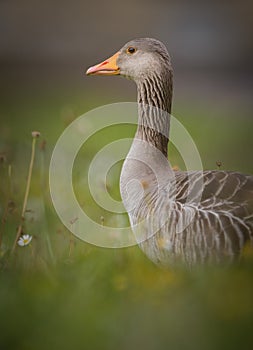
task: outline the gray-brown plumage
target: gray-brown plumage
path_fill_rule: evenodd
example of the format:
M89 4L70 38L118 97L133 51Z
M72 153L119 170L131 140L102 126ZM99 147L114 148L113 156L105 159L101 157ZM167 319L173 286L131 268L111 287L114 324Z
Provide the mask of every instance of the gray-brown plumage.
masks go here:
M122 49L109 59L89 69L86 74L107 75L119 74L134 80L137 86L138 102L138 126L134 141L122 169L120 183L122 199L128 213L131 225L141 249L155 262L167 266L176 261L183 261L189 265L199 262L231 260L239 256L246 242L253 243L253 176L240 174L236 172L216 171L199 171L185 172L172 170L167 159L167 152L172 96L172 69L169 55L164 45L155 39L146 38L133 40L125 45Z

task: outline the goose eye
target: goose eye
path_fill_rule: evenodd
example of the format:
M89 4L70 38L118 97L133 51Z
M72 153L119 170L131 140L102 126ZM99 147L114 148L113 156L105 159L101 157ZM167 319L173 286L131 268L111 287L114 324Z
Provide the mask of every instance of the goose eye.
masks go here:
M128 47L127 49L127 53L130 54L134 54L136 52L136 48L132 47Z

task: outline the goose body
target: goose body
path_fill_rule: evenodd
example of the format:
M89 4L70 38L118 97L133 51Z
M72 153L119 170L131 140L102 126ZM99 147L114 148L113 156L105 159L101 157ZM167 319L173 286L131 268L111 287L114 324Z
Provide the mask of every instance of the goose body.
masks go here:
M122 49L109 59L88 69L87 74L106 75L120 74L135 81L137 86L138 102L138 128L133 143L122 168L120 180L120 186L122 199L129 216L131 226L140 247L151 260L158 264L168 266L178 261L182 261L189 265L199 262L232 260L239 256L246 243L253 244L253 176L235 172L217 171L193 171L189 172L173 171L167 158L167 154L172 96L172 69L169 55L166 48L162 43L154 39L146 38L133 40L125 45Z

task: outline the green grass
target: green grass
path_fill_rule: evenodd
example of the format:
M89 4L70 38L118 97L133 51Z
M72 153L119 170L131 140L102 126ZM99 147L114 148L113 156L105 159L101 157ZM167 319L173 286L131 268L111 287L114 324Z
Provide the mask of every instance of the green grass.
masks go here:
M0 326L1 332L0 349L38 350L45 349L167 349L250 349L252 345L253 303L253 255L247 251L241 263L227 267L221 266L197 267L190 271L182 267L166 270L159 269L150 262L137 247L118 249L103 249L85 243L72 236L62 224L53 208L48 187L48 169L51 153L56 140L69 122L96 104L90 99L83 100L82 92L73 92L71 96L47 93L43 90L36 93L18 91L14 96L3 99L1 110L0 153L4 151L5 157L0 165L0 206L2 243L0 253ZM191 105L187 110L183 106L177 107L175 113L192 134L200 151L205 168L217 168L216 160L222 161L222 168L253 173L252 155L253 142L251 137L252 121L246 113L238 119L238 111L211 109L206 112L204 107ZM37 143L35 160L24 227L26 233L33 235L32 244L24 248L16 247L14 254L10 252L15 238L21 214L31 150L31 130L41 131L41 137ZM94 140L79 155L76 161L74 176L78 181L82 174L81 164L87 166L100 145ZM89 199L90 216L99 221L102 214L108 221L111 215L102 211ZM117 199L119 195L117 181L119 170L115 168L110 174L111 194ZM134 131L130 128L100 135L101 144L106 141L109 134L113 137L123 137ZM171 146L170 155L172 163L183 167L183 163L175 149ZM76 191L87 197L88 193L77 184ZM41 147L42 140L46 141L45 148Z

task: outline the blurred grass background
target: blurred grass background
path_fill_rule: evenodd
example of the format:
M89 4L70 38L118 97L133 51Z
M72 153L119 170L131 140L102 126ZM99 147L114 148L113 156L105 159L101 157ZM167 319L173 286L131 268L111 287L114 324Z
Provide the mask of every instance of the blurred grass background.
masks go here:
M171 52L174 69L175 87L173 113L187 128L198 147L205 169L217 168L216 161L222 161L222 169L253 173L252 154L253 145L252 92L252 2L245 0L241 2L173 1L145 1L121 3L112 0L105 3L77 1L72 4L66 1L45 2L26 0L21 4L16 0L0 2L0 89L0 213L1 217L0 230L2 241L0 253L0 349L39 349L140 349L248 349L252 348L253 297L253 256L246 250L242 262L229 267L196 267L191 272L181 267L165 271L154 266L136 247L116 250L97 248L78 240L65 229L54 211L48 190L48 168L52 149L66 126L78 116L95 107L119 101L135 101L135 87L131 82L116 78L90 78L83 76L87 67L102 60L116 51L128 40L136 37L149 36L162 40ZM23 248L17 247L14 256L10 257L10 252L20 220L31 149L31 133L34 129L40 131L41 136L37 143L36 154L25 224L26 233L33 235L32 244ZM94 140L82 154L83 166L87 166L99 143L106 140ZM106 221L110 219L110 213L102 212L90 203L91 216L98 221L104 216ZM111 173L112 195L118 197L118 171ZM172 163L183 167L182 161L172 145L169 152ZM117 131L118 137L132 136L134 131L130 126ZM78 161L76 171L78 176L82 174L82 164Z

